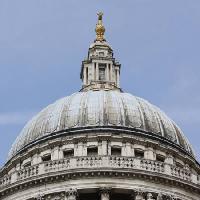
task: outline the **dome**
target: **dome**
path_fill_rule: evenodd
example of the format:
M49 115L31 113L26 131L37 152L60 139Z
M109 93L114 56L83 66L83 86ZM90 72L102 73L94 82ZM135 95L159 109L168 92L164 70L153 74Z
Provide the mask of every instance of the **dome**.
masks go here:
M163 113L160 109L143 99L130 94L112 90L108 91L101 90L99 91L94 91L90 90L85 92L78 92L71 95L72 96L65 97L59 100L45 108L30 121L26 125L14 143L9 154L9 159L15 155L27 145L42 138L50 136L53 133L68 129L75 128L93 127L114 126L132 128L143 131L162 138L169 140L183 148L189 153L193 155L192 149L186 138L185 138L177 125Z

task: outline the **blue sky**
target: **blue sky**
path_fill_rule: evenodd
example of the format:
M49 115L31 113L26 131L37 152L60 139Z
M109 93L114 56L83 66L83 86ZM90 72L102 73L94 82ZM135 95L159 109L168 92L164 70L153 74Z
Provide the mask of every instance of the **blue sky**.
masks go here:
M116 58L122 63L121 86L125 91L146 99L166 112L182 129L192 144L200 159L200 136L199 132L200 116L200 30L200 0L125 0L100 0L27 0L0 0L0 166L4 163L8 152L11 145L27 121L35 114L49 104L80 89L81 83L79 78L81 62L86 56L89 45L95 38L94 28L95 28L97 11L104 11L104 23L106 27L106 38L113 48Z

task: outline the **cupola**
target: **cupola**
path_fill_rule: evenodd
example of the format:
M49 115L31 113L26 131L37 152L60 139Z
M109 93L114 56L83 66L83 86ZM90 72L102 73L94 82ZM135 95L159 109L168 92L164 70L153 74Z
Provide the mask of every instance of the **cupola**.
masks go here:
M98 14L98 21L96 25L95 32L96 30L96 38L94 42L90 45L87 58L82 62L81 75L82 83L83 81L82 87L82 91L95 90L120 90L120 71L121 65L117 62L113 56L113 51L109 44L107 43L104 35L105 31L105 27L104 27L102 19L103 19L103 13L101 12L99 13Z

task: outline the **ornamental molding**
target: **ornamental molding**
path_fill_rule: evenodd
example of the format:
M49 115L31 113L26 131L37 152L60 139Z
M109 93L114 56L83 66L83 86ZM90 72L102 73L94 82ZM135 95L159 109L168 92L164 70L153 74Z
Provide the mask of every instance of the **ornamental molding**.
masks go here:
M181 189L183 189L189 192L193 192L197 193L200 192L200 187L196 185L189 183L180 181L174 178L169 179L169 177L157 175L154 174L149 172L142 174L140 170L138 171L131 172L114 170L108 171L104 170L100 171L101 170L93 171L82 171L76 170L76 173L74 170L70 172L65 172L67 171L52 174L48 174L48 176L42 175L33 179L29 179L25 181L21 181L6 187L0 190L0 197L4 197L11 194L18 192L21 190L23 190L34 187L39 187L41 184L54 183L58 182L63 181L71 180L79 178L79 179L90 178L100 177L103 178L116 178L135 179L140 179L145 181L166 184L177 187Z

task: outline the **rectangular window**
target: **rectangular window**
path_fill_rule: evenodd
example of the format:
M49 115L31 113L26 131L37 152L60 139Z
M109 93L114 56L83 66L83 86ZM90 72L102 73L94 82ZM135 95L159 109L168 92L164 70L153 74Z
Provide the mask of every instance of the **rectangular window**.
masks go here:
M23 165L24 168L32 166L31 165L31 161L28 162Z
M111 147L111 155L116 156L121 156L121 147Z
M141 149L136 149L134 150L135 154L135 157L140 158L144 158L144 151Z
M101 81L105 81L106 77L105 74L106 68L106 64L99 64L99 80Z
M177 167L182 168L185 166L181 163L177 161L175 163Z
M165 161L165 157L163 155L157 154L156 156L156 160L160 162L164 162Z
M88 147L87 150L87 156L93 156L98 155L98 147Z
M47 154L43 156L42 159L43 162L50 161L51 159L51 154Z
M74 149L66 149L68 150L64 150L63 153L63 157L66 158L73 157L74 155Z

